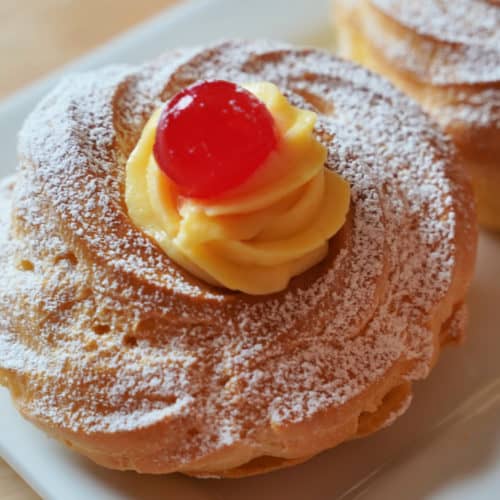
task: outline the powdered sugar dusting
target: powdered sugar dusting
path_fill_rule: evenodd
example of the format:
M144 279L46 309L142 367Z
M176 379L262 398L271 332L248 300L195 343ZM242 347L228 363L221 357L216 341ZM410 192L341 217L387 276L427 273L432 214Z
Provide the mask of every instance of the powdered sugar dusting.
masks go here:
M434 352L434 337L428 326L437 303L446 301L455 273L457 218L463 223L472 211L467 189L448 161L452 146L432 127L424 114L388 84L367 71L319 51L295 51L282 44L229 42L208 49L172 54L141 68L119 67L74 77L62 83L39 105L22 129L19 148L21 160L14 202L14 221L8 238L3 223L0 287L0 370L17 375L34 399L27 397L18 403L32 417L70 430L89 433L127 431L169 421L169 434L161 444L172 463L181 464L244 439L252 439L255 456L266 453L265 444L258 441L258 432L267 426L301 421L346 402L365 391L398 362L412 361L413 370L406 375L410 381L426 375ZM328 167L342 174L352 185L352 207L349 221L334 241L332 253L324 263L295 280L285 292L264 298L228 293L201 284L173 265L158 247L133 226L127 216L123 200L124 165L150 112L163 100L193 81L216 78L243 82L265 80L275 83L295 103L320 113L317 134L329 149ZM32 269L18 265L24 259L34 264Z

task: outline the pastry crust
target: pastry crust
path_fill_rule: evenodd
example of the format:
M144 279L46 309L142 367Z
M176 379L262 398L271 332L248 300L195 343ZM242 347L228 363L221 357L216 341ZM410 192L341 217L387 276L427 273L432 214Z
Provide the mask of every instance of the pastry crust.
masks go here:
M463 157L474 182L480 222L487 227L500 230L500 3L490 0L462 0L450 2L441 2L437 0L334 0L334 22L338 35L338 48L341 55L352 59L389 78L394 84L417 100L452 137Z
M141 67L116 67L68 78L41 102L22 128L19 145L20 161L9 224L4 219L1 227L0 326L0 382L8 387L20 412L39 427L103 466L152 473L181 472L196 476L240 477L292 465L347 440L370 433L389 424L409 406L413 382L427 376L447 340L461 337L464 326L464 298L474 265L477 234L471 189L452 145L413 103L376 75L326 53L267 42L226 42L209 48L173 53ZM212 77L241 82L264 80L276 83L293 103L318 112L317 135L329 150L327 166L348 180L352 189L351 211L343 230L332 239L328 258L296 279L280 294L258 297L220 290L201 283L172 263L156 244L137 229L128 218L123 198L125 162L152 110L186 85ZM10 187L4 185L2 198L9 199Z

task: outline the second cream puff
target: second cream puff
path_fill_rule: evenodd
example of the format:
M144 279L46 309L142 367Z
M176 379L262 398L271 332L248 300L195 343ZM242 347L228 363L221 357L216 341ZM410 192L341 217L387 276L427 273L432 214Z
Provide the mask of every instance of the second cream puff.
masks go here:
M341 55L352 59L387 77L400 88L418 101L453 138L465 161L474 183L480 223L491 229L500 230L500 3L492 0L456 0L452 2L443 2L436 0L335 0L333 20L337 33L338 49Z

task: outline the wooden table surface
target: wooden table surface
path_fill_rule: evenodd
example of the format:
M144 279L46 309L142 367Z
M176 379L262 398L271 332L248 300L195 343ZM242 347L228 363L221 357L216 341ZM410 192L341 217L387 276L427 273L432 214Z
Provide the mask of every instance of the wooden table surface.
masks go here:
M0 19L4 19L0 33L0 100L13 92L61 65L107 41L111 37L148 18L163 9L173 4L175 0L0 0ZM31 500L39 498L14 472L0 457L0 500Z

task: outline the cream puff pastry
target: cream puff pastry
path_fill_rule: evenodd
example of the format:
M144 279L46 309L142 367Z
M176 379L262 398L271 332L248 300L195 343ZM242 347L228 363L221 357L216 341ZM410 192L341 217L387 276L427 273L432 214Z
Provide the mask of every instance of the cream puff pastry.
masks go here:
M472 177L477 199L479 222L488 228L500 230L500 2L493 0L457 0L451 1L421 0L334 0L334 24L337 34L339 55L353 59L388 78L397 86L419 102L454 140Z
M10 390L14 403L25 418L75 450L106 467L150 473L180 472L199 477L242 477L296 464L322 451L387 426L409 408L413 383L427 376L439 357L441 346L462 336L466 313L465 296L473 270L477 236L472 192L453 145L417 106L381 78L360 67L321 51L298 49L279 43L229 41L206 48L176 51L142 66L116 66L64 79L36 108L22 127L19 142L19 168L14 183L3 184L1 197L11 208L2 212L0 231L0 382ZM284 290L268 294L252 294L209 284L169 257L158 241L131 218L126 198L127 164L154 112L192 84L214 79L245 85L263 81L273 83L293 106L316 114L313 135L326 150L323 165L350 185L350 200L344 224L328 241L327 252L315 265L293 277Z

